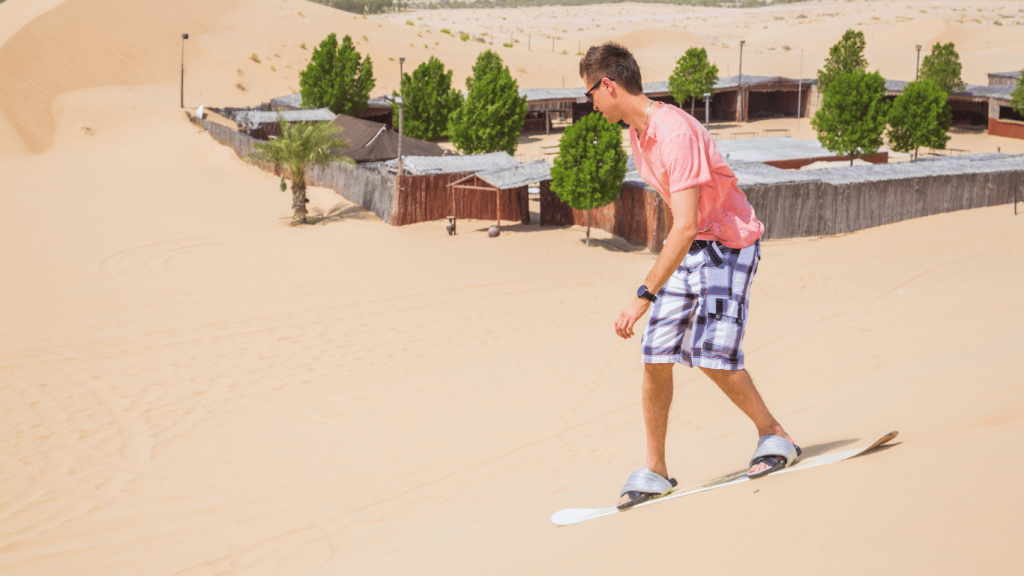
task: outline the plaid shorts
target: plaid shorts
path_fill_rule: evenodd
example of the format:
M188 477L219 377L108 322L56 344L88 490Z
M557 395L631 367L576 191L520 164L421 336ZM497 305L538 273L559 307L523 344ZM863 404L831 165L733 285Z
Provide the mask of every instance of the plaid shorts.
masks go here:
M644 363L677 363L713 369L738 370L744 368L743 340L748 309L749 290L760 259L759 241L743 249L730 249L717 242L695 241L680 266L657 295L659 299L653 305L641 342Z

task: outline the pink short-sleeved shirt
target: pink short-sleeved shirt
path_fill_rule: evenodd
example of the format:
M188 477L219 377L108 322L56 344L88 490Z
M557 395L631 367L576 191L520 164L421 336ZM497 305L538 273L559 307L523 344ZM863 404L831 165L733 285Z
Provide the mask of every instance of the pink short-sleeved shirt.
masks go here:
M757 219L744 193L738 188L736 176L722 158L715 142L708 131L691 115L672 105L663 104L651 111L644 133L639 135L634 127L629 130L631 146L637 170L642 178L659 192L668 204L672 193L696 187L700 190L697 240L716 240L731 248L743 248L752 244L762 236L765 227Z

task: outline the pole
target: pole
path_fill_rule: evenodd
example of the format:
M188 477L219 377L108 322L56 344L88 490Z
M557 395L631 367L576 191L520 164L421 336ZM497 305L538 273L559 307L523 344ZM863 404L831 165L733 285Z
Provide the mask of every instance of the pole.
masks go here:
M705 109L705 114L706 118L705 121L705 127L709 126L710 120L709 111L710 113L710 107L711 93L704 93Z
M740 49L738 89L739 107L739 122L745 122L744 107L744 101L742 85L742 53L745 40L740 40Z
M556 38L552 37L552 53L556 52L555 51L555 39Z
M532 34L529 34L528 37L528 51L532 51Z
M803 49L801 50L800 71L798 86L798 99L797 122L797 132L799 135L800 125L800 120L802 116L802 76L803 54Z
M404 77L403 68L405 58L401 56L399 60L400 64L399 109L399 127L398 150L398 173L400 177L403 170L402 145L403 135L404 97L402 96L401 81Z
M917 62L915 76L915 81L917 81L919 76L920 56L920 50L921 52L922 45L916 45L917 53Z
M181 64L181 74L180 97L180 107L184 109L183 100L183 88L184 66L184 41L189 38L187 33L183 33L182 36Z

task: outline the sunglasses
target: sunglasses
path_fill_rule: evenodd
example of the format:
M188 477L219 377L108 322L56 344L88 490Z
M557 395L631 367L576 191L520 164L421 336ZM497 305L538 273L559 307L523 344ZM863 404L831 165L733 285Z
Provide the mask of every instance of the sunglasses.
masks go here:
M600 86L604 79L603 77L589 89L585 94L586 99L591 103L595 102L590 94ZM614 82L615 80L609 77L608 80Z

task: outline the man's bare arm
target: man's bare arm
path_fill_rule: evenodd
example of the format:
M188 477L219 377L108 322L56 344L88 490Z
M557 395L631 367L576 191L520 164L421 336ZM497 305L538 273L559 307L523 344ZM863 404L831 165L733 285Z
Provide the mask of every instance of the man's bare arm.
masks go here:
M646 280L645 284L651 293L657 293L665 284L681 264L698 233L697 223L699 198L699 188L695 187L672 194L670 206L673 217L673 224L662 250ZM633 327L648 309L650 302L643 298L635 297L620 314L615 324L616 333L626 340L633 335Z

